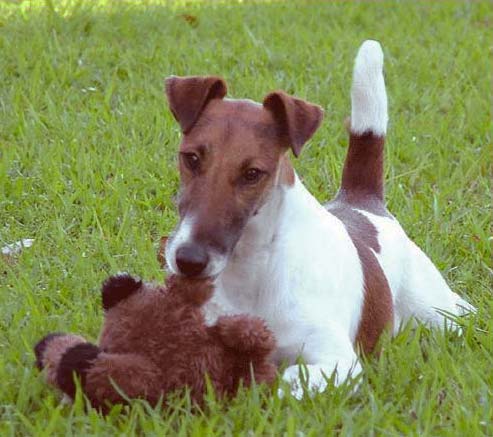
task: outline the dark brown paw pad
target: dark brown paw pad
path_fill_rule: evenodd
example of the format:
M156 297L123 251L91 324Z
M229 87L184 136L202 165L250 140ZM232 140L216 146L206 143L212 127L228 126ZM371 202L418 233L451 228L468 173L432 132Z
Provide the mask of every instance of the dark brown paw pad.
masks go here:
M57 372L56 380L58 387L72 398L75 396L76 386L74 380L74 373L78 376L82 387L84 387L86 374L101 351L98 347L90 343L81 343L67 350L62 357Z
M104 310L108 310L120 302L128 297L136 291L142 286L142 280L133 277L127 273L122 273L110 277L103 283L102 290L102 301Z

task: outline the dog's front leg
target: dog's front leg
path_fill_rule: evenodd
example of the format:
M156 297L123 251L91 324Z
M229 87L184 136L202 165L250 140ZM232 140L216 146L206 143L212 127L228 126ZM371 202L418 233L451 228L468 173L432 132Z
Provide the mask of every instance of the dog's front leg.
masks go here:
M350 377L356 377L362 369L350 338L342 329L335 327L318 329L303 342L302 349L300 354L305 364L289 366L283 373L283 380L289 384L291 395L298 399L302 398L306 388L308 396L319 392L323 392L327 387L328 381L334 373L334 382L336 386L344 382ZM284 390L281 386L279 390L279 397L284 396Z

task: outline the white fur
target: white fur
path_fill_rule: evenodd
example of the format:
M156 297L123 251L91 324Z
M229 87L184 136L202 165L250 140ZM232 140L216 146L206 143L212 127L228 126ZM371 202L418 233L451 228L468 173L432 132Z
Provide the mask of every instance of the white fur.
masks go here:
M175 274L179 273L179 270L176 264L176 252L179 247L183 244L191 241L193 228L194 219L190 216L185 216L182 220L172 236L168 239L165 250L165 257L168 267L171 272Z
M203 274L208 277L214 277L218 275L222 271L223 271L226 266L228 261L228 257L226 255L220 254L212 250L209 250L209 262Z
M411 319L417 319L434 327L443 328L446 323L450 329L459 327L450 319L449 315L462 315L474 311L474 307L465 301L450 289L440 273L427 256L408 237L396 219L378 216L363 210L358 210L369 219L378 231L378 238L381 249L379 253L375 253L386 276L392 292L394 303L394 318L395 333L400 327Z
M233 102L245 102L250 104L253 105L261 107L262 105L262 104L253 100L244 98L240 99L228 98L226 97L222 100Z
M383 73L383 53L380 45L377 41L367 40L361 46L356 57L355 61L351 94L352 109L351 118L351 132L357 134L363 134L364 132L371 131L376 135L382 136L386 134L388 118L387 107L387 98Z
M324 389L325 383L324 373L328 378L336 370L336 382L344 381L350 374L355 375L361 370L353 346L359 322L363 299L363 272L357 252L342 222L319 204L297 178L292 188L275 187L268 202L248 224L225 269L216 280L216 293L206 307L206 317L211 324L219 314L248 313L264 318L276 337L278 346L273 360L289 365L284 376L286 381L293 385L293 394L299 397L301 393L296 362L297 357L302 356L307 365L309 389Z

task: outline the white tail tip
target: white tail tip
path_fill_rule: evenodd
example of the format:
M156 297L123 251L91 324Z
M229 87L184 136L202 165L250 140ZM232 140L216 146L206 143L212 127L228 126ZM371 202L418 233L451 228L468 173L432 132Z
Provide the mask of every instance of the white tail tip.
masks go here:
M383 73L383 62L384 56L380 45L377 41L371 40L366 40L361 46L355 60L352 89L351 94L352 107L351 118L351 132L355 134L361 134L370 131L379 136L383 136L386 134L388 118L387 107L387 98Z

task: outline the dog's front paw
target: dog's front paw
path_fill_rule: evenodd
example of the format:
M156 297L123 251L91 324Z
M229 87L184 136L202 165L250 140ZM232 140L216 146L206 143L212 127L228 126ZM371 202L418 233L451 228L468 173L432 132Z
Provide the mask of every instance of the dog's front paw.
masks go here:
M300 401L306 393L309 396L313 396L317 393L323 392L327 388L329 375L325 374L322 366L318 365L294 365L287 368L283 374L282 380L288 384L291 395ZM278 395L281 399L285 396L285 392L284 388L279 388Z
M259 357L268 355L275 348L275 341L272 333L267 326L265 321L261 318L242 315L231 315L229 316L223 316L219 317L216 323L215 328L218 333L221 340L224 345L237 351L253 355Z
M337 359L323 364L301 365L294 365L287 368L283 375L283 381L289 384L291 395L300 401L305 394L311 397L318 393L325 391L329 383L338 386L351 380L352 392L358 391L360 381L356 379L362 370L361 364L357 360ZM278 395L282 398L285 394L284 388L279 388Z

